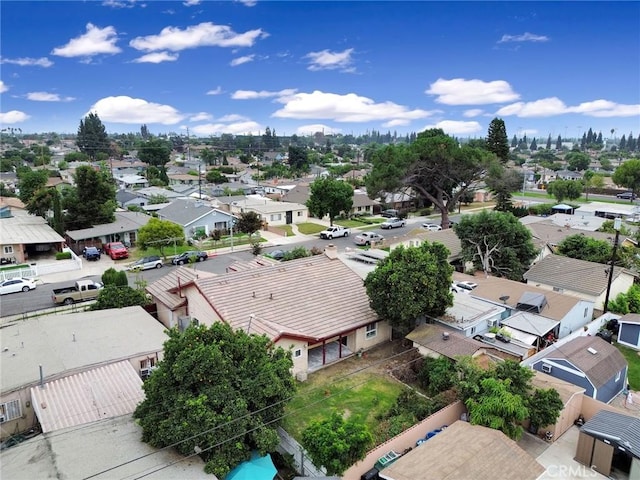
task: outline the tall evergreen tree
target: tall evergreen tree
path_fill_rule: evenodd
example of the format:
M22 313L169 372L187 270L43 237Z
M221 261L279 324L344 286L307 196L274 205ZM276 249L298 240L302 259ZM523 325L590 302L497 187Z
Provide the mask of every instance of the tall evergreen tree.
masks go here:
M583 150L585 149L588 143L587 142L587 134L585 133L584 132L581 140L581 144L580 145Z
M518 145L518 140L515 134L514 135L511 142L511 147L516 148Z
M589 129L586 136L586 144L589 145L593 144L595 140L592 128L589 128Z
M603 145L603 139L602 132L599 132L596 139L596 143L599 145Z
M546 145L546 148L547 150L551 150L552 143L551 134L549 134Z
M96 159L99 153L110 155L110 145L105 127L96 113L89 113L80 123L77 135L76 144L81 151L89 156L92 160Z
M530 146L530 150L533 151L537 151L537 143L535 138L533 138L533 139Z
M509 156L509 144L504 121L499 118L494 118L491 122L488 129L487 140L486 138L487 149L496 155L499 160L503 163L507 163Z
M634 152L637 148L637 139L634 139L633 134L631 131L627 139L627 150L630 152Z
M556 143L556 150L560 151L561 149L562 151L562 139L560 135L559 134Z
M620 141L619 148L619 149L623 151L626 150L627 147L626 142L626 135L623 134Z

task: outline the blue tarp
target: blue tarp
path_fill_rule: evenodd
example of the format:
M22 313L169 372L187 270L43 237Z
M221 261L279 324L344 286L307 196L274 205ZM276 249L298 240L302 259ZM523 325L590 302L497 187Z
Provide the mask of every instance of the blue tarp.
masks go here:
M273 480L273 479L277 472L270 455L268 454L263 457L259 457L257 453L253 452L251 460L242 463L235 468L226 476L225 480Z

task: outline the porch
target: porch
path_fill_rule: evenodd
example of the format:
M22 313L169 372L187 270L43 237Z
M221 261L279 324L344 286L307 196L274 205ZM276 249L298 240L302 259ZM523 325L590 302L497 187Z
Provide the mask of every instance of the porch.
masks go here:
M354 353L347 347L346 343L347 337L342 337L342 341L338 340L333 341L308 350L308 372L310 373L316 371L325 366L352 355Z

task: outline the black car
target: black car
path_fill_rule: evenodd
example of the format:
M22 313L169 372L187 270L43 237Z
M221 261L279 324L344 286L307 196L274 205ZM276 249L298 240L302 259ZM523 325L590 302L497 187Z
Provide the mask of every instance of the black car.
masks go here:
M208 254L203 251L186 251L175 257L171 262L175 265L183 265L189 263L196 262L200 262L204 261L208 259Z
M634 200L638 197L632 192L624 192L616 195L616 197L619 199Z
M95 247L85 247L83 251L83 256L86 260L91 261L96 261L100 260L101 256L100 250Z

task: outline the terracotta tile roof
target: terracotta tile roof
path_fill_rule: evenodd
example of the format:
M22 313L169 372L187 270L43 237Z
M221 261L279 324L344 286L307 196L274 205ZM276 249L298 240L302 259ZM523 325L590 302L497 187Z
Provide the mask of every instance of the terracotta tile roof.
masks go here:
M319 340L358 328L379 320L369 305L369 301L362 279L339 259L331 260L323 254L254 269L214 277L197 279L195 283L201 293L224 319L235 328L265 333L274 340L285 334Z
M606 272L607 265L552 254L544 258L531 267L523 276L530 283L538 283L595 296L601 295L607 287L608 279ZM623 268L614 266L614 280L624 272Z
M576 338L557 347L553 345L542 352L549 352L545 354L540 358L553 359L565 359L574 365L584 373L594 384L596 388L601 387L625 367L627 363L625 359L616 347L599 337L593 336L584 336ZM589 348L591 348L597 352L596 354L590 353Z
M508 306L514 310L517 303L524 293L536 293L544 295L547 300L547 304L539 314L544 317L560 321L582 300L572 296L564 295L560 293L541 289L532 285L497 277L472 276L454 272L453 277L454 281L461 281L466 280L475 282L479 285L471 292L472 296ZM504 296L508 296L507 300L500 300Z
M255 257L249 261L237 261L229 265L226 269L227 272L239 272L266 266L271 266L280 264L280 262L271 258L264 256L260 255L260 256Z
M463 421L457 421L440 433L431 438L424 444L414 449L384 469L385 476L397 480L425 480L438 479L473 480L480 479L503 480L536 480L545 470L543 466L500 431L481 426L472 425Z
M8 197L0 196L0 207L7 206L11 207L12 208L22 209L26 209L26 206L19 198L15 197Z
M186 298L180 295L179 287L183 287L193 283L197 278L205 276L206 277L215 275L211 273L195 270L189 267L180 266L171 270L169 274L165 275L156 281L146 287L146 291L154 297L154 299L160 302L171 310L176 309L186 303Z

